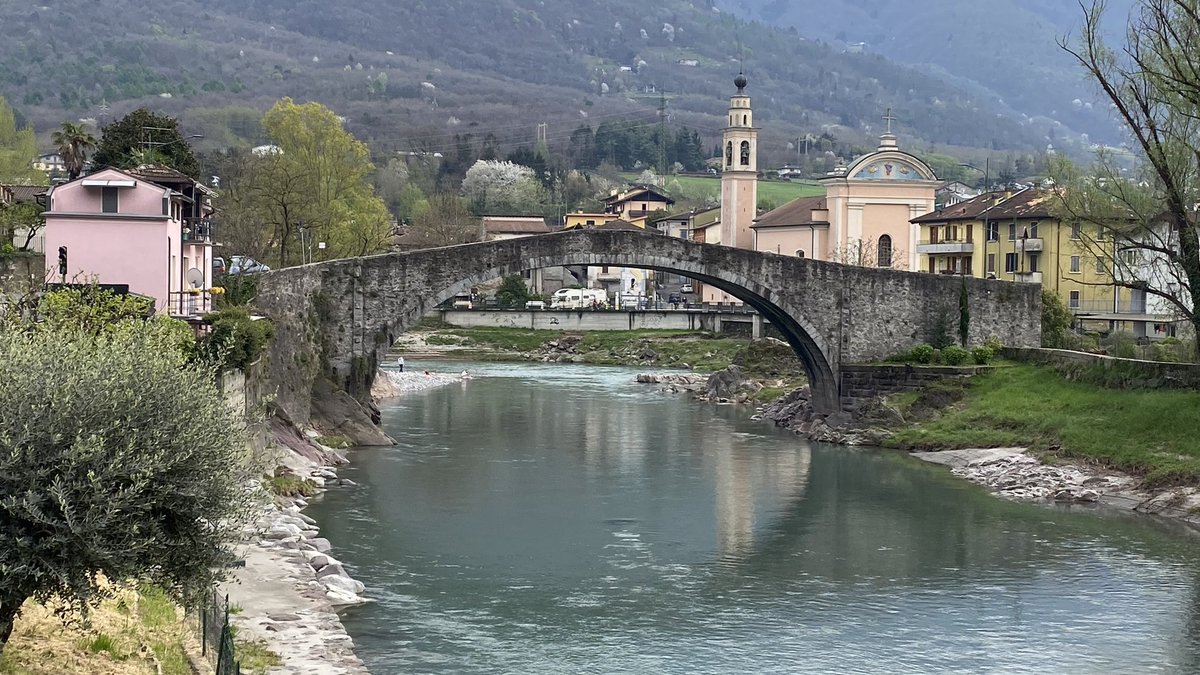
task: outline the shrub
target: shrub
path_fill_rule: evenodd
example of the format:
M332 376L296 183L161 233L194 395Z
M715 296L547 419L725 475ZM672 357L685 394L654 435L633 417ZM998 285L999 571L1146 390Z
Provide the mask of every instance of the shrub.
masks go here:
M971 358L974 363L978 365L985 365L991 362L997 353L989 346L984 346L977 347L971 350Z
M0 542L13 542L0 547L0 652L9 636L14 616L27 597L61 599L64 613L82 611L113 591L104 581L136 578L165 588L177 602L196 601L210 589L232 558L231 543L239 536L251 506L245 484L254 475L245 416L230 407L215 384L215 372L203 364L188 364L151 322L133 321L110 333L93 336L74 331L0 329L0 457Z
M959 346L955 345L950 345L941 351L941 356L944 363L948 365L956 366L964 364L971 357L971 353Z
M202 339L198 348L200 353L211 359L223 368L233 368L244 369L259 358L265 349L273 333L273 325L265 319L256 320L251 318L248 307L228 307L206 315L206 319L211 322L211 332Z
M1073 316L1060 297L1051 290L1042 289L1042 346L1049 348L1063 348L1065 338L1073 322Z
M933 346L926 344L920 344L913 348L910 352L911 359L917 363L922 364L929 364L933 362L936 351Z
M1003 348L1003 344L999 337L992 335L985 341L984 345L993 351L993 355L1001 353Z
M147 297L125 294L118 294L95 285L64 288L46 293L42 296L38 308L38 314L41 321L37 325L38 330L69 331L81 331L93 336L110 331L115 324L128 320L145 320L155 313L153 301Z
M928 331L929 337L929 344L936 349L940 349L954 344L954 339L951 335L951 320L947 310L943 309L936 312Z
M227 274L214 282L212 286L222 288L224 293L214 294L214 304L218 310L223 308L249 305L257 295L257 281L253 274L245 274L231 275Z

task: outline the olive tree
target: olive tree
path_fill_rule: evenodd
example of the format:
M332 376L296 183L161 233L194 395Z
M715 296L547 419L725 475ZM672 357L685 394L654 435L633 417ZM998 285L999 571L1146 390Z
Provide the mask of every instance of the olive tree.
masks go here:
M132 320L97 335L60 329L28 330L15 324L0 327L0 516L0 651L11 634L14 621L26 599L62 601L62 614L82 612L108 594L108 584L137 580L159 585L180 602L196 601L219 578L232 558L231 547L253 506L247 483L254 475L245 415L224 402L211 367L188 362L169 326L161 322Z

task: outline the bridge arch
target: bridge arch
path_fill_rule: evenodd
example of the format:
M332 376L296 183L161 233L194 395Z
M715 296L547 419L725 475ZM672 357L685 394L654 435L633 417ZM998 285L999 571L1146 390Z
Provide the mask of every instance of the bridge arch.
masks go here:
M790 306L788 300L760 282L736 271L714 268L701 262L673 259L644 250L625 253L586 253L535 255L500 262L494 266L473 271L470 275L434 290L430 288L426 298L405 305L389 327L387 349L395 342L399 334L412 327L432 308L480 284L527 270L561 266L596 265L639 268L682 275L719 289L740 300L756 310L781 333L797 355L809 380L814 404L817 408L831 412L837 409L839 399L835 365L827 355L827 348L816 329L798 308Z
M480 283L526 270L555 266L600 265L636 267L681 274L722 290L756 309L781 332L798 356L811 382L814 408L831 413L841 409L840 364L878 360L922 342L931 317L956 308L965 283L971 299L970 341L980 343L992 336L1013 347L1037 346L1040 335L1040 288L1036 285L848 266L815 260L699 243L637 231L575 230L528 237L323 262L264 273L258 277L257 310L275 321L266 384L276 391L276 405L297 423L312 420L314 400L327 381L366 404L378 366L397 337L442 302Z

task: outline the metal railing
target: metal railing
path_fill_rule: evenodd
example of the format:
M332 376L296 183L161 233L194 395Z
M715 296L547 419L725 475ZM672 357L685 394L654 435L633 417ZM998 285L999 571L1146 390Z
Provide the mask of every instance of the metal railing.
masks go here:
M1125 299L1115 302L1111 299L1104 300L1081 300L1075 303L1069 303L1069 309L1075 312L1099 313L1108 314L1147 314L1147 304L1144 298L1137 302Z
M207 291L182 291L169 293L168 314L177 317L196 317L201 316L212 311L212 300L211 293Z
M182 240L185 242L196 242L211 243L213 240L213 223L211 219L207 217L190 217L184 219L182 231Z
M216 675L241 675L240 665L237 660L232 628L230 624L228 595L222 596L214 590L203 607L199 611L199 625L202 655L208 658L213 665Z

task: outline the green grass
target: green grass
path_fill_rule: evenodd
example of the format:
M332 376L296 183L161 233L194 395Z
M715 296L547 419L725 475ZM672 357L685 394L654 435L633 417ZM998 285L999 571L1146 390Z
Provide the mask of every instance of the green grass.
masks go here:
M802 197L825 195L825 188L815 181L805 181L759 180L758 185L758 198L759 206L781 206L792 200ZM711 177L697 176L667 176L666 180L668 185L673 181L677 181L685 193L689 195L711 193L715 199L720 195L720 177L715 175ZM628 173L622 174L627 180L636 181L639 174Z
M235 641L235 651L242 673L250 674L255 673L263 673L269 668L280 665L282 661L280 656L266 647L263 642Z
M100 633L85 642L84 646L87 650L93 653L107 653L115 660L124 660L129 656L120 647L117 640L111 636L104 633Z
M469 329L455 329L448 331L450 335L460 338L460 342L454 344L477 345L513 351L530 351L540 348L544 343L559 338L564 334L559 331L537 330L528 330L509 328L473 328ZM431 335L426 338L427 342L437 335Z
M351 447L350 439L344 436L336 435L330 435L326 436L319 436L314 440L320 444L335 449L345 449Z
M969 386L964 399L933 420L898 431L885 444L907 450L934 450L974 447L1025 446L1059 456L1088 460L1143 476L1147 487L1200 482L1200 392L1188 390L1130 390L1106 389L1067 380L1053 370L1031 365L1014 365L976 377Z
M265 487L273 494L282 497L309 497L316 493L316 484L308 479L295 476L273 476L264 478Z

